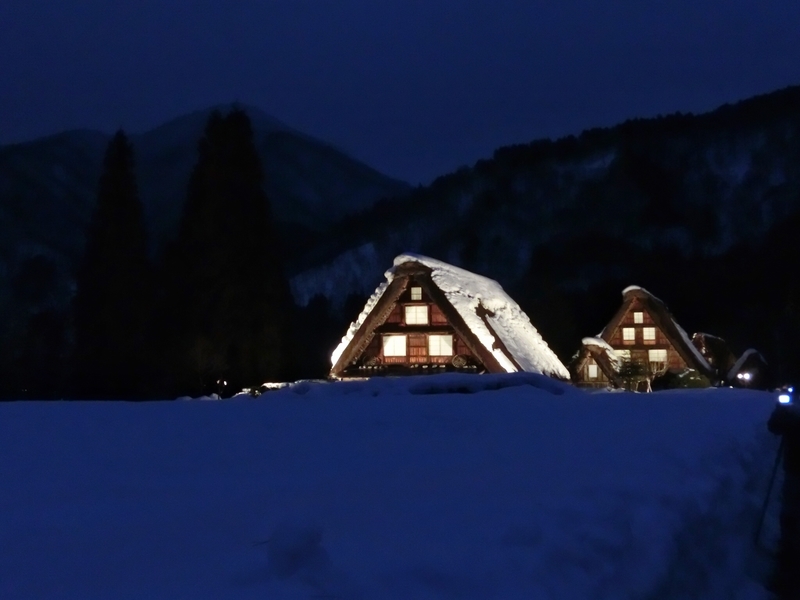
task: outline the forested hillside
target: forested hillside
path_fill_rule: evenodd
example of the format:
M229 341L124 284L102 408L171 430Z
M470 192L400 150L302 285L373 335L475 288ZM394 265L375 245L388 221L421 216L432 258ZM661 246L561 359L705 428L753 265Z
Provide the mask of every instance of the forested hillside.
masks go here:
M344 299L333 290L349 289L368 294L396 254L408 250L430 255L498 279L528 310L534 323L565 361L577 348L581 337L598 333L621 301L620 291L629 284L643 285L666 302L687 331L707 331L728 338L737 353L756 345L786 378L796 370L794 335L800 333L798 271L800 254L794 242L800 221L800 87L792 87L699 115L680 114L628 121L612 128L587 130L579 135L500 148L490 158L437 179L430 186L418 188L406 199L386 200L342 224L342 234L333 240L325 263L294 278L293 291L301 303L322 292L336 302Z

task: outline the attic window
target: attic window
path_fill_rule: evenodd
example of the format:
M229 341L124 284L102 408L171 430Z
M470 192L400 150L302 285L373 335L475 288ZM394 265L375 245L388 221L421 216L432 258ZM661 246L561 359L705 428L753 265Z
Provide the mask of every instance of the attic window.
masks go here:
M643 312L635 312L633 313L634 317L634 323L637 324L642 324L643 322Z
M405 323L408 325L427 325L429 321L428 316L428 307L424 305L422 306L405 306Z
M411 300L414 301L421 301L422 299L422 288L420 287L411 287Z
M622 331L623 336L623 344L631 345L635 343L635 328L631 327L624 327Z
M382 337L383 353L384 357L406 357L406 335L385 335Z
M643 327L643 339L645 344L655 344L656 340L656 329L653 327Z
M430 356L453 356L453 335L431 335L428 337L429 353Z
M595 364L589 364L587 370L589 379L597 379L598 377L598 366Z

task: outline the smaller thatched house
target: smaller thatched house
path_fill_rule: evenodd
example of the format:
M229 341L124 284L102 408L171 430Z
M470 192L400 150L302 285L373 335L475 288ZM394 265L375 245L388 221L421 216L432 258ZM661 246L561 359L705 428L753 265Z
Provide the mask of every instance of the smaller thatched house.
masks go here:
M572 361L570 366L573 382L579 385L593 387L626 387L648 391L654 376L668 372L680 373L692 370L712 384L717 382L717 370L692 342L686 333L678 324L663 302L643 288L636 286L631 286L623 290L623 302L619 309L597 338L583 338L582 346Z
M332 355L331 378L346 378L382 375L408 375L451 371L472 373L535 372L562 379L569 379L569 372L549 347L524 313L496 281L434 259L414 254L404 254L395 258L393 267L385 273L386 281L377 288Z

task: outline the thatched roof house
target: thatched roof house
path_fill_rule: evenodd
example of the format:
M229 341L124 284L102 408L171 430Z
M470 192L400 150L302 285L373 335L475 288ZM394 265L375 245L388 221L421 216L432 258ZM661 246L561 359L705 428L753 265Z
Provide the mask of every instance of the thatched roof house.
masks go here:
M569 372L542 338L527 316L496 281L431 258L414 254L403 254L395 258L393 266L385 273L386 281L377 288L332 355L331 377L340 378L395 374L416 374L447 371L486 373L527 371L540 373L562 379L569 379Z

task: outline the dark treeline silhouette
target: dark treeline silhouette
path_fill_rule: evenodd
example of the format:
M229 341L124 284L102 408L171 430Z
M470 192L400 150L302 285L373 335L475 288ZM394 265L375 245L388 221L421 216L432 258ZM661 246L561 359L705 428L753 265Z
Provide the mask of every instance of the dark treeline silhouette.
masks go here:
M234 110L228 114L212 113L198 147L198 158L189 182L178 236L155 261L150 261L142 205L137 191L134 150L122 130L109 142L98 187L97 202L87 234L85 253L75 278L76 291L69 310L33 310L28 315L15 315L19 324L0 344L0 397L11 398L145 399L232 392L269 381L306 376L325 376L327 356L341 325L331 318L328 302L318 298L303 310L293 306L279 245L249 119L243 111ZM44 256L33 256L14 278L14 293L30 306L41 306L56 274L54 266Z
M177 238L168 248L163 263L155 329L160 345L157 379L165 390L194 394L208 393L219 380L226 381L233 390L286 376L288 367L286 359L292 322L291 298L280 251L276 243L269 202L263 190L263 171L253 143L253 135L248 118L242 111L235 110L226 116L212 114L198 148L199 158L190 178L186 202Z
M77 393L88 398L108 397L115 398L142 396L148 376L148 355L147 338L153 303L153 268L147 256L147 242L142 205L138 196L132 147L121 130L110 141L104 162L104 171L99 181L98 200L88 232L84 258L76 276L76 293L73 304L74 333L75 339L72 361L72 383Z

